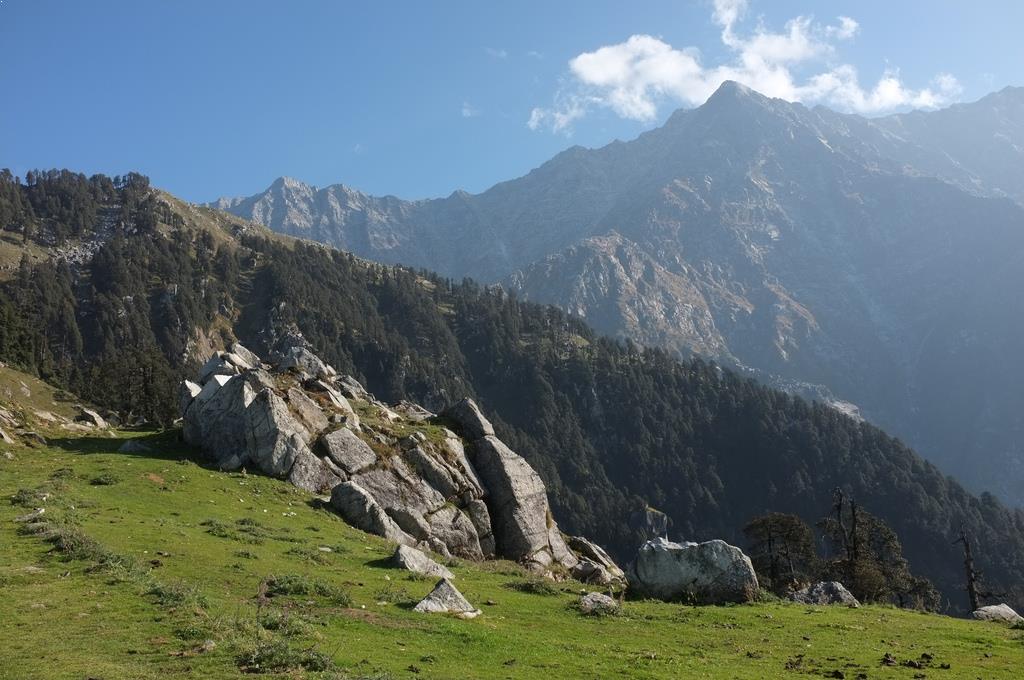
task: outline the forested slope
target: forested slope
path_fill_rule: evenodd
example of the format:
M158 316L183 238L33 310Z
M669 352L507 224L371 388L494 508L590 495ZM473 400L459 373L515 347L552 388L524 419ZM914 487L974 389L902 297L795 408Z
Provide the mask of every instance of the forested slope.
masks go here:
M323 357L388 400L408 398L436 408L463 396L474 396L495 419L501 437L531 461L547 482L556 518L567 531L587 534L625 557L638 541L629 516L649 504L671 515L675 539L723 538L742 543L742 527L754 516L769 510L797 513L812 523L828 513L836 486L896 529L914 569L934 580L954 607L964 607L959 548L952 543L963 525L973 536L989 582L1005 593L1024 583L1024 513L1007 509L990 496L974 497L892 437L823 405L808 403L698 360L680 362L664 352L640 349L598 337L581 322L550 307L520 303L500 291L403 269L370 264L342 252L273 237L263 229L162 196L147 207L138 203L98 241L88 227L56 237L48 208L6 224L2 236L9 245L23 239L64 258L40 263L24 259L0 287L0 359L31 371L90 400L167 425L177 416L176 381L202 359L203 349L233 336L261 351L280 334L296 326ZM80 264L60 254L85 237L96 253ZM127 199L116 191L96 198L97 211L122 209ZM7 178L3 196L26 196L25 186Z

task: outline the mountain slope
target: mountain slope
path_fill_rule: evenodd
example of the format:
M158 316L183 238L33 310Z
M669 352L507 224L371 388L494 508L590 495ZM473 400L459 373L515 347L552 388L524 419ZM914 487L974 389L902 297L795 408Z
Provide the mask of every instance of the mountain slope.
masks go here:
M226 208L280 230L344 247L361 256L504 284L525 299L552 303L583 317L605 333L682 353L698 352L781 385L796 385L858 405L868 418L894 432L978 490L988 489L1015 503L1024 502L1024 402L1017 387L1024 378L1024 364L1013 349L1024 335L1020 302L1007 292L1024 287L1024 205L1008 199L1024 196L1019 155L1024 147L1024 89L1010 88L970 105L872 120L770 99L728 82L700 108L675 113L664 126L630 141L592 150L572 147L527 175L479 193L411 203L367 197L340 186L319 190L278 181L270 191ZM323 210L333 200L345 209Z
M1006 509L990 496L975 497L882 431L819 404L809 404L698 360L681 362L663 351L633 349L600 337L579 321L552 308L519 302L496 290L368 263L338 251L283 239L212 210L194 208L163 195L172 226L163 222L144 230L130 223L102 243L91 260L77 265L25 262L0 289L0 359L21 365L100 404L168 423L178 414L177 379L191 375L208 353L236 338L260 352L297 328L327 361L390 402L407 398L437 410L466 395L476 398L495 421L500 437L538 469L549 490L554 514L568 532L587 535L628 558L641 532L630 516L650 503L672 517L674 536L697 539L719 537L742 543L742 527L754 516L769 510L795 512L814 523L828 512L837 486L896 528L912 566L936 582L951 608L962 608L960 555L952 542L963 524L977 539L980 564L994 583L1010 593L1024 581L1024 514Z

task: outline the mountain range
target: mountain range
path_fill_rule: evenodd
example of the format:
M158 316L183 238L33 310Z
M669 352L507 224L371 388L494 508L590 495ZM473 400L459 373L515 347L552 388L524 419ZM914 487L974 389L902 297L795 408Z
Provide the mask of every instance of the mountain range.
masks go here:
M966 531L986 584L1014 604L1024 601L1024 511L1008 508L991 495L971 493L898 440L825 404L807 402L704 360L605 338L579 319L548 305L523 302L499 287L448 279L420 270L377 264L322 245L286 237L230 214L189 204L150 186L148 178L135 173L113 178L54 170L31 172L25 180L0 172L0 361L60 388L53 408L80 400L100 408L96 416L142 428L156 426L176 437L184 399L196 393L187 382L215 351L238 342L268 357L275 347L307 345L343 374L351 375L397 411L410 411L410 400L437 412L467 396L480 403L497 434L538 472L548 491L553 516L568 533L590 536L625 562L647 536L748 543L743 527L766 512L793 513L821 528L841 496L891 527L889 544L900 545L911 569L936 585L940 603L907 579L893 577L893 602L929 602L951 611L965 611L963 554L955 539ZM42 445L38 431L3 421L0 440ZM23 396L16 381L0 393L11 404Z
M617 141L599 149L569 148L526 175L473 195L460 191L441 199L411 201L368 195L340 184L321 188L280 177L266 191L247 198L218 200L214 206L286 234L327 243L368 259L429 269L450 277L498 283L522 299L556 304L606 334L683 355L699 354L793 392L820 399L885 427L974 489L991 491L1014 504L1024 503L1024 363L1020 356L1024 311L1015 290L1024 289L1024 88L1007 88L968 105L870 119L768 98L736 83L725 83L702 107L675 112L664 125L627 142Z

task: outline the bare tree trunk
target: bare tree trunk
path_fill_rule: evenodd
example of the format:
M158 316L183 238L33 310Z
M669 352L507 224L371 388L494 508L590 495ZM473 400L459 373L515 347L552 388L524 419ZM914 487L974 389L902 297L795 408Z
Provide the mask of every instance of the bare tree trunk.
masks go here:
M978 586L980 575L975 568L971 547L971 541L966 531L962 526L960 534L960 538L953 543L962 543L964 548L964 564L966 576L966 591L968 595L972 612L977 610L980 605L979 587Z

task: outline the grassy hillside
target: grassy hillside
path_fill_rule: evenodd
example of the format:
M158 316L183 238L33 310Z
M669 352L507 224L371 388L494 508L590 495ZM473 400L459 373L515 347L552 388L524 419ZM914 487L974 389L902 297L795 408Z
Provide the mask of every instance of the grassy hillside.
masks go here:
M0 641L0 679L237 678L249 671L273 669L266 678L529 678L533 677L746 678L817 676L887 678L1017 678L1024 661L1024 630L882 607L816 608L773 602L744 606L698 608L654 602L627 602L620 617L588 618L574 610L581 584L539 585L511 563L456 564L457 586L485 613L472 621L412 612L410 607L434 585L383 565L393 546L351 528L307 495L284 482L242 473L222 473L197 465L175 431L119 433L145 442L150 452L117 453L123 439L52 432L47 448L6 447L0 458L0 619L5 625ZM35 534L12 520L38 506L45 507L51 536Z

